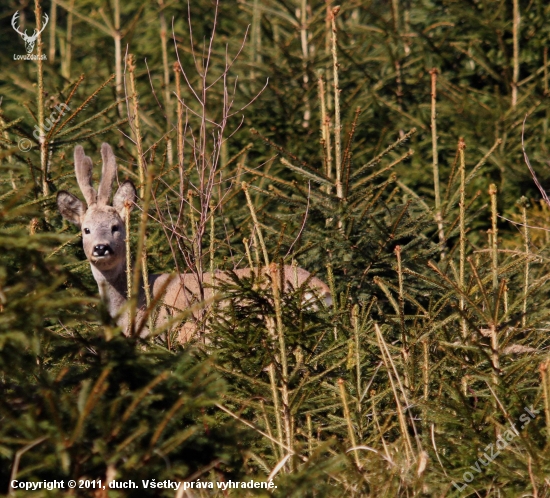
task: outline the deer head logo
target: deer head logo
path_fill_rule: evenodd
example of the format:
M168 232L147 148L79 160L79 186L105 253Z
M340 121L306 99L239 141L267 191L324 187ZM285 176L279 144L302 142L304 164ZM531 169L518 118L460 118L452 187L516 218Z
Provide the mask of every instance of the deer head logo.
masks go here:
M12 22L11 23L13 28L17 33L21 35L25 43L25 47L28 54L31 54L34 49L34 45L38 37L44 30L48 23L49 19L46 13L43 17L43 25L41 31L35 29L32 36L27 35L27 29L24 33L19 29L17 25L17 21L20 13L16 11L12 18Z

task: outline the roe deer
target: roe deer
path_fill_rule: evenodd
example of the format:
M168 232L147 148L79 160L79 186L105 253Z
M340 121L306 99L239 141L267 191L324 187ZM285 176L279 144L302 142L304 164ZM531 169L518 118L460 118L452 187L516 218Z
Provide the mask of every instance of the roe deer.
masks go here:
M117 168L116 160L113 151L107 143L103 143L101 149L103 164L101 178L97 192L92 185L93 162L84 152L82 146L75 147L74 154L76 178L86 204L67 191L58 191L57 204L62 217L81 228L85 254L90 263L93 275L98 285L101 298L107 303L109 313L126 335L130 334L127 290L125 232L125 209L132 209L136 199L136 189L131 181L124 181L114 195L112 207L109 202ZM171 317L170 310L184 311L201 301L201 285L195 273L149 275L149 285L152 300L163 304L156 323L161 324ZM329 286L303 269L284 266L284 285L287 290L292 286L298 287L307 284L308 291L303 294L306 302L315 297L321 298L329 306L332 302ZM219 271L212 276L209 272L202 275L203 290L202 297L206 302L213 297L215 290L211 286L217 282L231 280L227 272ZM136 327L138 331L143 326L145 336L149 330L144 326L146 306L143 282L140 282L137 304ZM179 340L183 343L191 339L195 329L194 324L190 322L183 326L179 333ZM246 268L233 271L239 278L248 277L257 269Z

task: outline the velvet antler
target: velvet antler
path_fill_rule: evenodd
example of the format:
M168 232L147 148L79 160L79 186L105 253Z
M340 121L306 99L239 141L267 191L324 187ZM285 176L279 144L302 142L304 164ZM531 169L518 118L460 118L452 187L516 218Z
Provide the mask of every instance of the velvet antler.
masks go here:
M98 204L108 205L111 194L112 187L116 174L117 166L114 154L109 144L103 142L101 149L101 153L103 161L102 174L98 190Z

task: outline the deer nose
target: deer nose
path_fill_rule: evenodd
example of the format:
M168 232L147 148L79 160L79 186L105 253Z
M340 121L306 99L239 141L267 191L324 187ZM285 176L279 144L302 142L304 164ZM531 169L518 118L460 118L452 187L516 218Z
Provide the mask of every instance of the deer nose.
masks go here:
M112 250L108 244L99 244L94 247L93 254L95 256L104 256L107 254L112 254Z

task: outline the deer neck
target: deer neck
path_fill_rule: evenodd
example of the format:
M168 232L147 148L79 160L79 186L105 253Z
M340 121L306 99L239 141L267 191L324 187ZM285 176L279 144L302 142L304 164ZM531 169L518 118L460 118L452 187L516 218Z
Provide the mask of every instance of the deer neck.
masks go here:
M111 317L120 319L120 311L127 301L127 290L126 267L125 263L108 270L100 269L91 263L91 270L98 286L100 295L103 301L106 302Z

